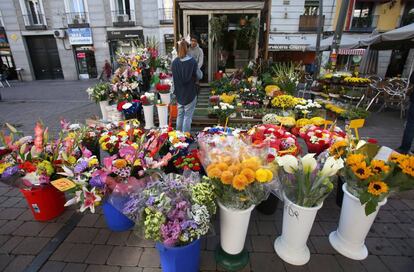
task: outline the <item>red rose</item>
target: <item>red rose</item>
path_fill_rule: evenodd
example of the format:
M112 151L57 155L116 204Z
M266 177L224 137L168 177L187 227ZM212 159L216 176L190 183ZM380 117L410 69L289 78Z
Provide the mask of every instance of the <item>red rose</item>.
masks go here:
M19 168L24 170L25 171L29 173L36 171L36 166L31 163L32 162L27 161L25 162L24 163L19 165Z
M120 111L122 111L122 109L123 111L122 106L128 102L124 101L121 101L123 102L119 102L117 106L117 110Z
M201 167L197 165L193 167L193 171L200 171L201 169Z

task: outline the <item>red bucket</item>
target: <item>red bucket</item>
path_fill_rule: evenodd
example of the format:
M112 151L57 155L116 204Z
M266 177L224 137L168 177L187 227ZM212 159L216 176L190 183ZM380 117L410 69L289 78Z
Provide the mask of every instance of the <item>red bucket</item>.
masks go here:
M31 190L19 189L24 196L33 214L35 219L39 221L45 221L50 220L58 216L63 213L64 209L64 205L66 202L65 195L54 187L50 185L47 185L42 187L36 188L32 188Z

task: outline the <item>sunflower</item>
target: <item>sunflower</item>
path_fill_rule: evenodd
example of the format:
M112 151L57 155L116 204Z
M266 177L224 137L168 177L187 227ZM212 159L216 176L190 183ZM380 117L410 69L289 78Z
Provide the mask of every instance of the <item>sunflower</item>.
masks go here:
M355 165L351 166L351 169L357 178L364 180L368 178L372 175L372 172L370 168L368 167L367 166L365 161L357 163Z
M355 165L364 161L366 157L362 154L349 154L346 160L346 164L349 166L351 166Z
M386 165L384 161L380 160L372 160L371 162L371 166L372 172L376 174L387 173L390 169L391 168L387 165Z
M394 152L390 155L389 159L390 161L395 163L399 163L407 157L408 156L395 152Z
M378 196L382 194L387 193L389 190L388 185L385 183L381 181L374 181L370 182L368 187L368 191L371 195Z
M406 174L412 176L410 177L414 177L414 157L412 156L406 156L398 162L399 167L403 170L401 171Z
M345 151L346 150L344 150L347 145L346 141L338 141L334 143L333 143L329 150L329 153L335 157L337 159L343 155Z

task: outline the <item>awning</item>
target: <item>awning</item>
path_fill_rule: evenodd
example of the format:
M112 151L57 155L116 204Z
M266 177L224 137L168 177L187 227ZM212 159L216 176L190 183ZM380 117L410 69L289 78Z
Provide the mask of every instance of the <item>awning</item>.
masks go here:
M258 2L260 1L255 2L251 1L253 2L179 2L179 5L181 9L185 9L208 10L237 10L252 9L256 9L261 10L264 6L264 2Z
M364 54L365 50L366 49L344 49L340 48L338 51L338 55L358 55L362 56Z

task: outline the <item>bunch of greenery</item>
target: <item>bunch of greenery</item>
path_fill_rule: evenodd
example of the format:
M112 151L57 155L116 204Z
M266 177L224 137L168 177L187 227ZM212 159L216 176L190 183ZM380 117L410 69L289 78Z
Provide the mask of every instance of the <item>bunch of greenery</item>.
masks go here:
M297 84L299 83L300 73L298 72L299 70L299 65L291 62L289 63L278 63L274 64L272 68L274 77L273 76L274 83L281 88L281 90L285 92L285 93L292 94L295 92Z

